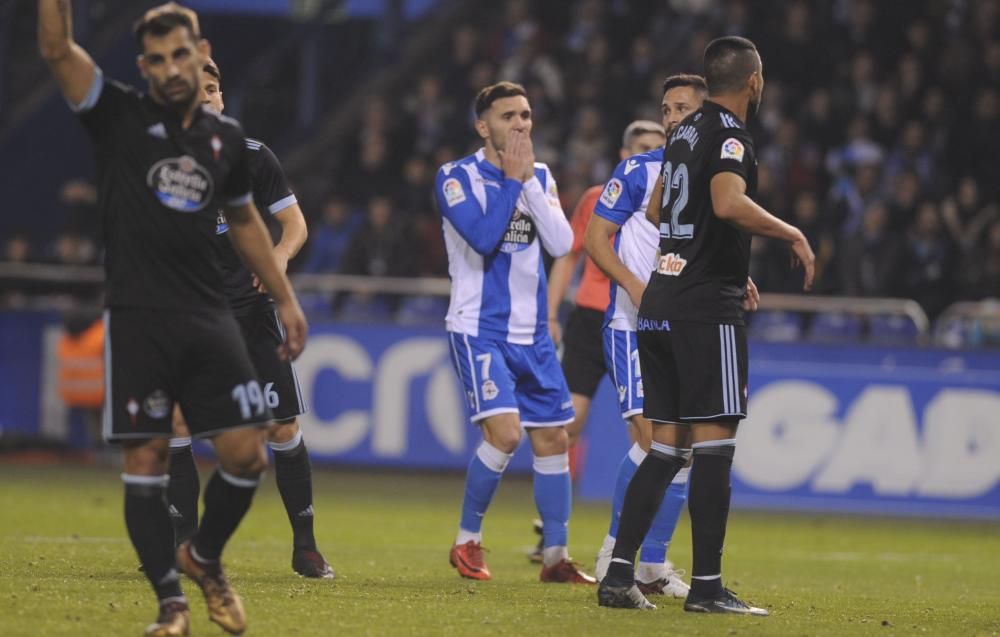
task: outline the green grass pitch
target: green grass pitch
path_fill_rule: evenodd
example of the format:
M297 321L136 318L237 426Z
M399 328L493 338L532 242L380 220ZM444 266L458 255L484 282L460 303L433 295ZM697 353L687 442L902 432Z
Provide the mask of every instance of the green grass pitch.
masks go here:
M877 635L998 635L1000 626L1000 524L766 514L737 512L731 518L724 561L728 585L749 600L772 610L769 618L698 616L682 613L680 600L653 599L660 609L649 612L598 609L594 587L539 584L537 567L528 563L524 552L534 539L529 523L535 515L529 480L511 475L503 483L483 528L493 582L479 583L460 579L447 563L447 551L454 534L462 488L462 476L318 471L316 477L317 533L321 547L339 575L335 581L306 581L290 570L290 530L271 475L265 480L252 510L227 550L226 559L232 580L244 598L249 618L248 636L375 635ZM119 472L110 469L0 464L0 636L138 635L155 614L155 603L124 532ZM607 505L577 503L570 527L571 553L589 568L606 529ZM189 582L186 588L192 603L192 635L223 635L207 618L200 594ZM690 532L685 514L669 555L681 568L690 566Z

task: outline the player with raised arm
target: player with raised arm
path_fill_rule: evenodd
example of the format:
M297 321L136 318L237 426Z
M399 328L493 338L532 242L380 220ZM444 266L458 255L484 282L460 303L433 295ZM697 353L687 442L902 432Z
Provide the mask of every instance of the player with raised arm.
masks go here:
M654 423L651 449L635 473L627 490L611 565L597 592L599 605L620 608L654 608L635 584L634 562L637 549L650 526L670 482L693 455L689 499L692 530L693 560L691 588L684 605L685 611L766 615L768 611L747 605L722 585L721 560L730 500L730 477L737 427L747 410L747 345L742 308L747 290L751 235L758 234L786 241L805 270L805 289L812 288L815 256L801 231L771 215L753 201L757 179L757 161L746 123L758 110L764 86L761 60L753 43L741 37L725 37L712 41L706 48L704 66L709 96L701 109L684 120L669 137L661 168L662 206L651 206L658 214L661 254L642 297L637 322L640 360L645 388L644 416Z
M546 281L541 249L558 258L571 248L572 231L559 202L556 184L546 164L535 163L531 140L532 114L523 86L502 81L481 90L475 101L475 128L485 145L475 154L442 166L436 175L435 194L442 220L452 286L446 322L456 370L465 390L472 421L479 425L484 437L469 465L458 534L449 559L461 576L485 581L492 577L482 555L481 528L483 517L522 434L522 427L527 431L534 454L534 495L543 526L543 564L539 579L544 582L596 583L571 563L567 551L568 522L572 504L565 426L573 420L572 403L547 326Z
M210 49L186 13L170 9L138 24L135 33L140 52L138 64L149 85L145 95L105 77L88 54L73 40L69 0L38 0L38 45L62 92L91 137L96 153L99 206L103 219L107 286L104 437L122 444L124 454L125 520L130 538L160 603L158 619L146 629L147 636L187 635L190 615L176 572L177 565L202 587L211 620L234 635L247 628L242 602L230 586L221 565L221 551L250 506L266 458L261 427L270 421L270 411L224 294L214 235L217 208L224 206L236 249L271 292L288 337L281 346L283 356L295 358L303 349L308 327L290 284L276 262L269 235L253 205L245 137L238 122L201 109L200 74ZM173 404L180 403L194 436L212 438L220 466L205 489L205 511L195 536L175 551L165 497Z
M220 211L216 231L221 246L227 298L239 324L275 422L268 430L268 443L275 457L275 480L293 530L292 569L304 577L332 579L336 575L317 548L313 527L312 478L308 453L296 417L306 412L293 363L278 358L276 350L282 339L282 329L275 313L273 300L268 296L258 278L249 271L232 248L224 213ZM282 272L307 239L306 222L295 195L289 187L277 158L262 141L246 139L256 208L277 221L281 229L280 241L273 248ZM177 436L170 441L170 480L167 495L178 545L190 538L197 529L197 511L200 486L189 434L179 407L175 406L174 427ZM220 114L224 107L220 70L210 59L202 69L202 104Z

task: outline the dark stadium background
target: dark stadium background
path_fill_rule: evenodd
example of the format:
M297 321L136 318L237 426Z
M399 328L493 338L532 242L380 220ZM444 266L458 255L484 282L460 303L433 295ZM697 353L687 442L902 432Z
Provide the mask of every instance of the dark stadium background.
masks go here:
M317 539L339 577L331 583L300 580L287 568L291 534L271 471L225 556L257 634L511 635L550 630L579 635L645 633L772 635L916 634L997 635L1000 560L1000 201L1000 0L191 0L221 68L227 112L280 157L309 223L309 241L291 265L292 279L310 321L310 340L296 367L310 411L300 419L314 465ZM493 582L459 580L446 557L458 518L464 472L481 434L468 423L443 324L449 286L441 228L431 191L437 166L476 150L471 101L480 87L501 79L524 83L534 112L534 152L552 168L567 213L588 187L606 182L617 161L623 127L636 118L659 120L662 79L675 72L698 72L709 40L728 33L752 38L760 48L766 81L762 109L751 125L760 161L759 202L806 232L819 259L816 292L806 295L783 247L755 239L750 271L765 296L750 324L749 418L740 429L732 481L734 509L725 544L726 584L773 615L763 622L725 622L680 612L680 600L659 600L655 613L613 613L596 607L592 588L543 585L525 555L535 544L530 451L518 450L485 522ZM120 452L98 440L99 402L62 395L60 344L84 342L101 317L101 248L90 145L38 55L34 0L0 0L0 635L133 634L150 618L148 590L121 524ZM628 443L610 382L596 396L580 450L570 531L571 553L589 570L608 525L608 505L617 469ZM142 87L130 27L153 0L74 0L75 36L109 76ZM690 567L690 528L684 515L668 556L680 568ZM193 630L202 635L206 625L201 600L192 600ZM215 461L204 445L198 450L204 479Z
M222 71L227 111L280 156L309 221L310 239L290 269L315 331L302 367L314 409L307 424L319 460L367 466L461 469L477 433L466 424L442 343L448 267L430 186L437 166L475 150L470 101L480 86L502 78L525 84L533 107L535 153L556 175L564 210L571 211L585 188L605 182L615 164L622 130L633 118L659 119L660 81L670 73L699 71L704 44L717 35L741 34L759 43L766 81L763 108L751 125L760 158L759 200L765 207L804 229L818 256L817 292L800 295L801 274L790 269L784 247L755 239L751 272L766 297L753 321L752 396L761 396L741 473L737 462L737 505L1000 516L996 458L1000 314L1000 3L995 0L611 0L403 1L194 0ZM0 3L0 431L6 448L91 445L82 414L60 403L53 387L53 338L99 315L100 221L94 206L90 147L35 51L35 3L25 0ZM110 76L141 86L129 27L151 2L76 0L75 35ZM613 454L593 452L622 446L615 411L607 393L591 422L591 447L579 494L606 498ZM912 473L935 457L945 458L926 480ZM777 479L752 468L774 466L787 472ZM776 460L805 455L805 465L788 467ZM956 478L950 465L974 468ZM931 450L950 441L942 456Z

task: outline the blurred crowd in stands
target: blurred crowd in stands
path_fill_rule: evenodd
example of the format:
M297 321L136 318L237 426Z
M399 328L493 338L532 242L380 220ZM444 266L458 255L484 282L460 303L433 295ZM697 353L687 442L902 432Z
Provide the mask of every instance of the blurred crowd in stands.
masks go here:
M751 125L760 158L759 202L805 231L818 255L818 294L915 298L932 318L954 301L1000 296L1000 0L771 0L585 0L541 2L509 0L482 11L480 17L453 30L437 56L402 88L372 97L343 152L342 171L329 182L329 191L303 206L310 219L310 242L293 265L298 271L398 276L445 276L447 261L431 190L437 166L474 151L480 145L472 129L471 101L479 88L502 78L526 85L535 116L534 143L536 158L549 164L557 178L564 209L571 212L584 189L607 180L614 166L623 129L633 118L658 119L662 79L675 72L701 72L701 54L709 39L735 33L755 40L763 56L766 85L762 109ZM3 247L5 259L84 263L95 260L94 237L72 229L40 249L15 236ZM759 238L754 243L752 273L763 292L796 292L802 275L790 269L785 248ZM94 192L83 183L66 186L62 197L71 214L89 214ZM70 221L69 228L96 227Z

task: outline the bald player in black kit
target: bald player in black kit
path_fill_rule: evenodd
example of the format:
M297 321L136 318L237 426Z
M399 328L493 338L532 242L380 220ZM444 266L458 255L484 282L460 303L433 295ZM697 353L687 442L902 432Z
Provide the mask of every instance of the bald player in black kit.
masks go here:
M757 161L746 123L760 105L764 83L761 59L753 42L737 36L713 40L705 50L704 66L709 95L702 108L684 119L674 130L666 146L660 181L662 197L653 193L646 218L660 230L660 257L639 307L637 340L645 390L644 416L654 423L651 450L638 468L627 489L611 564L597 594L600 606L639 609L654 609L634 583L634 559L672 477L694 456L689 480L693 559L691 589L683 607L690 612L767 615L767 610L746 604L722 585L721 561L730 501L730 476L738 424L747 414L747 345L742 306L747 292L751 235L760 234L788 242L794 261L804 265L806 290L812 287L814 255L802 232L767 212L753 201L757 182Z

